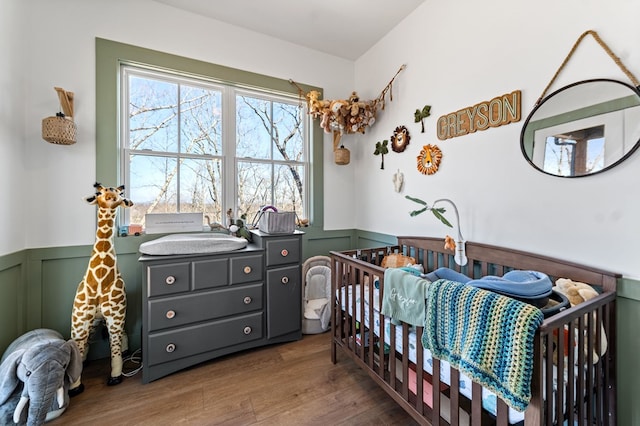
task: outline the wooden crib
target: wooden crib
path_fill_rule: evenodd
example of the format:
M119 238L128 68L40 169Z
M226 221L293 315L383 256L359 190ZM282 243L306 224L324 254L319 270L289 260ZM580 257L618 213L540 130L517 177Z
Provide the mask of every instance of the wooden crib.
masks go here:
M332 362L337 363L337 348L340 348L420 424L483 425L487 424L560 425L616 425L616 368L615 303L618 274L535 254L472 242L466 244L468 263L462 268L454 263L452 253L444 250L443 240L424 237L399 237L396 246L331 253L332 265L332 292L336 297L332 306L331 329L332 335L331 354ZM517 412L499 398L492 398L480 384L473 382L465 386L464 375L444 361L426 355L420 338L411 338L412 327L405 323L395 325L378 310L384 293L384 268L379 266L384 256L390 253L398 253L413 257L428 272L440 267L449 267L474 278L490 275L502 275L511 270L531 270L547 273L554 283L557 278L567 278L592 285L600 292L599 296L546 318L535 334L532 357L533 363L530 403L524 412ZM606 344L606 352L599 354L585 348L601 348ZM424 328L414 326L415 335L420 336ZM604 335L594 330L603 330Z

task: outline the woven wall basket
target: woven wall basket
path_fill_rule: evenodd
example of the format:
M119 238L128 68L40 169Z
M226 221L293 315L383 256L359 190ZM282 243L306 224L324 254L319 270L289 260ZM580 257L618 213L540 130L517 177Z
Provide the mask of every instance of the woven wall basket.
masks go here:
M55 144L71 145L76 143L76 134L77 130L75 122L73 120L59 116L51 116L53 117L48 117L42 120L42 136L45 141Z
M342 147L336 149L334 152L334 160L336 164L341 165L346 165L350 163L350 151L346 148L344 146L340 146Z

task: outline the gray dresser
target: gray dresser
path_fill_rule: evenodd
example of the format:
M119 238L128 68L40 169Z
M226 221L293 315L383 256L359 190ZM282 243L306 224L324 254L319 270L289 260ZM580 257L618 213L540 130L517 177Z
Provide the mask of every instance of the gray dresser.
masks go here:
M268 344L297 340L301 338L301 232L284 235L274 235L253 231L253 243L241 250L203 255L177 256L152 256L144 255L139 258L143 268L142 300L143 304L142 356L143 360L142 383L147 383L192 365L227 354Z

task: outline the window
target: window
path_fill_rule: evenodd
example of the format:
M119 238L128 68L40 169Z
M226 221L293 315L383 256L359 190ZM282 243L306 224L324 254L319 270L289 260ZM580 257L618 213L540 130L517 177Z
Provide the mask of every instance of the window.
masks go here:
M294 211L301 217L309 217L309 121L303 103L294 95L224 83L217 80L121 63L121 136L120 164L121 178L135 206L124 211L126 223L144 224L145 214L202 212L211 223L228 224L227 210L232 210L233 218L244 217L251 223L262 206L272 205L280 210Z
M595 173L605 168L605 125L600 125L592 127L548 136L546 140L543 170L558 176L578 176Z

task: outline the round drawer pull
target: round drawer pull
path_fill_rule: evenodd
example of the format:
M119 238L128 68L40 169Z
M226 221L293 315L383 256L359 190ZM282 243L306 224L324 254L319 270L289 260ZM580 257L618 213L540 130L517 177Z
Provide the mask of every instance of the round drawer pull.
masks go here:
M245 266L243 270L245 274L250 274L252 272L252 268L249 266Z
M281 252L281 256L283 257L287 257L289 253L287 249L282 249Z
M173 319L175 317L176 313L174 310L170 310L166 312L166 318L169 319Z
M176 345L172 343L171 343L166 346L166 351L167 353L171 353L175 351L176 347Z
M252 331L252 328L250 326L246 326L243 331L245 335L249 335Z
M243 300L244 304L248 305L252 302L252 298L248 296L245 296Z
M174 276L167 276L165 280L165 282L167 285L171 285L175 283L176 279Z
M282 284L288 284L289 280L290 279L286 276L283 276L281 280Z

